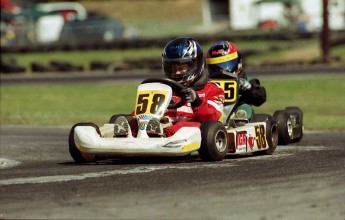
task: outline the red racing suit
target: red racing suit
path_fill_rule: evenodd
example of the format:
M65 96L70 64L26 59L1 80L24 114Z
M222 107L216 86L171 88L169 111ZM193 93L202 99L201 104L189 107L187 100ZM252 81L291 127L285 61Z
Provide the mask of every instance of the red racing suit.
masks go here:
M177 109L168 109L166 113L165 112L165 117L168 117L170 121L173 125L164 128L164 133L169 137L176 133L181 127L200 127L201 123L207 121L218 121L222 114L223 109L224 93L223 89L216 84L208 81L202 89L196 91L202 101L201 105L197 107L192 107L191 103L187 103L183 106ZM173 96L171 99L178 102L181 97Z
M163 129L166 136L169 137L175 134L180 128L185 127L200 127L201 123L207 121L218 121L221 116L223 111L224 93L223 89L217 84L211 82L207 82L203 88L196 91L202 101L200 105L196 107L192 107L191 103L187 103L183 106L179 108L175 109L169 109L165 112L164 116L169 119L171 126L168 126ZM138 128L136 124L131 124L131 128L133 136L136 136ZM171 99L177 103L182 99L177 96L173 95ZM134 112L132 112L133 117Z

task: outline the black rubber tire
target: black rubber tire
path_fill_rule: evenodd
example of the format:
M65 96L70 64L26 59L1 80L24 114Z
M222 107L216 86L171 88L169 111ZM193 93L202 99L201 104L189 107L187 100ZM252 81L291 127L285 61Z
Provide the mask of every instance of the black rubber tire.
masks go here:
M255 114L252 119L252 122L265 122L266 124L266 131L265 129L267 143L269 148L265 150L254 152L253 155L269 155L273 154L277 147L278 143L278 133L277 124L273 117L271 115L267 114Z
M80 151L75 144L74 137L74 131L75 127L80 126L90 126L94 127L99 135L101 136L101 133L98 126L93 123L89 122L86 122L82 123L78 123L73 126L70 131L69 136L68 143L69 141L69 150L70 154L76 163L89 163L96 162L97 160L95 156L91 155L86 155L81 152Z
M273 117L276 122L277 122L278 128L278 144L281 145L288 145L291 141L291 137L289 133L293 132L291 131L289 131L288 121L289 117L288 113L284 110L278 110L274 112Z
M117 115L112 115L110 119L109 120L109 124L114 124L117 118L121 116L123 116L127 119L128 123L132 118L130 114L115 114Z
M289 115L294 115L296 118L296 130L294 130L294 135L295 133L293 140L290 141L293 142L300 142L303 137L303 111L298 107L286 107L285 110Z
M207 161L219 161L223 160L226 155L229 151L228 138L227 132L223 124L219 122L208 121L201 124L200 131L201 129L201 146L199 150L199 155L202 160Z
M75 65L69 62L55 61L51 61L50 64L51 68L52 68L57 71L64 72L78 71L82 71L83 70L83 66L77 65Z
M9 60L5 61L2 59L1 58L0 65L0 72L3 73L21 73L26 71L26 69L24 67L17 64L16 60Z

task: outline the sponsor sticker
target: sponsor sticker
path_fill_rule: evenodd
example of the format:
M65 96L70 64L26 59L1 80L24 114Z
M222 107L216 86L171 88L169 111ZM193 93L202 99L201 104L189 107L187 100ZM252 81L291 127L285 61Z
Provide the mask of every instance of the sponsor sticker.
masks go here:
M245 131L241 132L238 132L236 136L236 151L239 152L246 152L247 142L247 132Z
M248 143L249 147L253 150L254 146L254 142L255 138L253 135L249 134L248 137Z

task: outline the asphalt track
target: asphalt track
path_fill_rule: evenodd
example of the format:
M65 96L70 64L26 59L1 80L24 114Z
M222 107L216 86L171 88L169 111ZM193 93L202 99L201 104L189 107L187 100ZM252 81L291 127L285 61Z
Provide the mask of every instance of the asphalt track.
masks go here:
M69 127L62 127L1 126L0 187L0 219L252 219L264 220L271 219L345 219L345 171L345 132L315 132L307 131L301 142L286 146L279 146L272 156L228 156L223 162L202 162L198 157L169 159L162 158L150 159L110 160L97 164L75 164L69 154L67 140Z

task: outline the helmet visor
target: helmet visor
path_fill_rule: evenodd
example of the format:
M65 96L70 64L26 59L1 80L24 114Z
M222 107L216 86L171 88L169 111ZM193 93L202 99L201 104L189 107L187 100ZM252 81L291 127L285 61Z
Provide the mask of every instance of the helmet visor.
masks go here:
M228 61L223 63L213 64L209 64L208 66L208 70L211 76L221 76L223 75L232 76L236 75L237 66L238 64L237 60L231 60L233 61Z
M167 60L168 59L164 60L164 70L166 75L170 78L175 80L179 82L184 82L182 81L188 80L188 76L196 71L197 67L197 63L196 59L190 59L186 60L180 59L171 59Z

